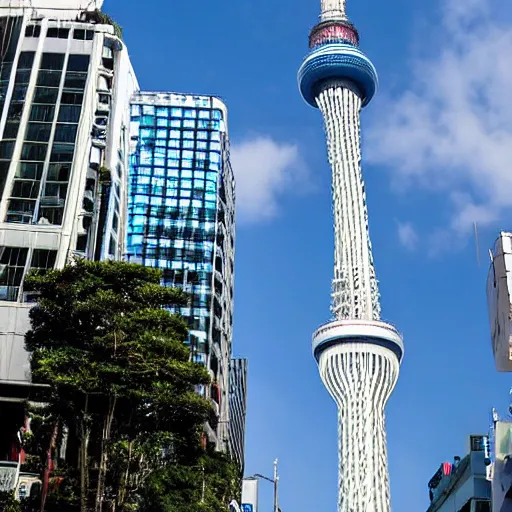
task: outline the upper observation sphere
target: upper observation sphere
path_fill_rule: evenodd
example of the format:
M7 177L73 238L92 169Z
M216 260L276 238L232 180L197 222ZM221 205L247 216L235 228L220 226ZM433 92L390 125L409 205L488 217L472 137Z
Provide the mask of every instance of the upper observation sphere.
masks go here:
M317 24L312 30L309 37L309 43L310 51L299 69L298 77L299 87L304 100L313 107L317 107L316 98L321 88L329 81L348 81L353 83L361 96L363 106L367 105L375 94L378 84L378 79L376 70L372 63L358 47L359 43L359 35L356 28L347 20L328 19Z

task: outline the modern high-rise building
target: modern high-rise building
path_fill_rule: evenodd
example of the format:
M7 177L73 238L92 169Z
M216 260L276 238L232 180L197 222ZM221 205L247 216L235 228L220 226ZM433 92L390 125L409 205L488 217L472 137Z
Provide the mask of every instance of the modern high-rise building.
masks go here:
M100 0L0 0L0 352L0 401L3 405L26 399L30 381L28 357L24 349L24 336L29 327L28 313L34 302L34 296L24 285L24 277L31 268L61 268L75 256L98 259L122 257L124 238L125 188L128 164L129 99L138 86L119 28L100 9ZM18 416L2 411L1 417L19 421Z
M235 190L233 173L230 162L226 107L218 97L150 92L141 92L134 95L131 102L130 159L127 252L126 256L129 261L161 269L163 273L163 284L179 287L190 294L191 303L178 310L190 324L189 343L193 360L206 366L212 378L211 387L197 391L212 401L214 412L207 428L209 439L223 452L229 447L229 382L232 340L233 308L235 222Z
M369 104L377 88L377 73L372 63L359 48L359 34L346 15L345 0L321 0L320 22L312 29L309 39L310 51L299 70L298 78L301 95L310 106L320 109L324 120L329 159L332 169L332 182L335 242L334 261L334 277L332 283L332 312L334 320L319 328L313 335L313 352L318 364L322 380L338 406L339 495L338 512L370 510L374 512L390 512L390 499L384 407L396 384L404 349L401 335L393 326L380 321L380 302L368 229L368 216L361 168L360 125L360 109Z
M243 475L245 455L245 434L246 418L247 396L247 371L248 363L247 359L235 358L231 360L229 382L229 450L233 458L240 467L241 474Z
M429 481L428 486L430 503L427 512L491 512L491 482L487 479L486 448L488 441L488 436L482 435L469 435L468 440L467 454L464 458L455 457L453 462L444 462Z

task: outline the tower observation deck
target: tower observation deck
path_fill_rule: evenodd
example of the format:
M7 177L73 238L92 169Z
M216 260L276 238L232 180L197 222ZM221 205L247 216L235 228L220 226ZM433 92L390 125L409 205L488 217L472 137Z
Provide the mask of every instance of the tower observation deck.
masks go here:
M390 500L384 407L395 386L404 350L402 338L394 327L380 320L380 302L368 226L368 215L361 166L360 131L360 111L372 100L378 85L377 73L372 63L359 48L359 33L346 15L345 0L321 0L320 22L309 33L309 51L298 72L299 89L305 101L322 112L332 175L332 185L335 243L331 310L335 320L319 328L313 335L313 351L324 384L338 406L339 438L339 479L338 512L390 512Z

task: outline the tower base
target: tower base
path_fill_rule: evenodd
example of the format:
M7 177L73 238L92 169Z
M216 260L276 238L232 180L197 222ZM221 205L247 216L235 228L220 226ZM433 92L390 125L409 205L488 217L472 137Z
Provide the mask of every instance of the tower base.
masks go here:
M384 407L395 386L403 353L403 342L399 333L391 325L378 321L345 320L332 322L323 326L313 334L313 352L317 360L321 379L338 407L338 453L339 457L338 512L370 511L375 512L390 512L390 499Z

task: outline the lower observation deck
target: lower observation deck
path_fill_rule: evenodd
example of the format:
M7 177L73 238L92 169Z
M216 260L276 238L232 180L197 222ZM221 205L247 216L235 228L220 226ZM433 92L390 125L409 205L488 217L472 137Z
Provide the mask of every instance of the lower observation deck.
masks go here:
M402 337L394 327L384 322L367 320L341 320L328 323L320 327L313 335L313 341L312 346L314 357L318 361L322 352L333 345L348 344L352 343L377 345L388 349L394 353L397 357L400 363L404 353L404 346Z

